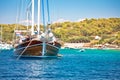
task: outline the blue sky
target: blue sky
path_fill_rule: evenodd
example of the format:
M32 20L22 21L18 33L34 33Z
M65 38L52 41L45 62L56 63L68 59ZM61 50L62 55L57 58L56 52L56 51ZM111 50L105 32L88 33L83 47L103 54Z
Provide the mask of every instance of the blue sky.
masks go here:
M80 19L91 18L106 18L115 17L120 18L120 0L49 0L50 10L51 22L56 21L60 19L63 19L72 21L76 21ZM6 24L4 23L9 24L16 23L17 10L17 6L18 6L20 0L0 0L0 24ZM37 0L35 0L36 3ZM37 17L37 15L34 16ZM27 0L23 0L25 1Z

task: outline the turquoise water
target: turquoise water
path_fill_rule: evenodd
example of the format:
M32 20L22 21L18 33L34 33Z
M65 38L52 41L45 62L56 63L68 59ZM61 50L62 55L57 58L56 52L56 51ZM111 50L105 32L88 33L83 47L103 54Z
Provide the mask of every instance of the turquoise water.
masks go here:
M81 53L79 49L62 49L61 48L60 53L64 56L60 58L38 59L30 59L26 58L18 60L17 61L15 56L14 58L13 51L14 50L6 51L1 51L0 54L0 80L120 80L120 51L118 50L98 50L96 49L92 50L88 49Z

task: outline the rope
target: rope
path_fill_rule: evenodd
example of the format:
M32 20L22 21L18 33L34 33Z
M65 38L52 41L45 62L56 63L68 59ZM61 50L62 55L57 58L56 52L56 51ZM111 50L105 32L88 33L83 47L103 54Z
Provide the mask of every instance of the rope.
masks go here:
M17 6L17 11L16 20L16 24L14 29L13 40L14 42L14 39L18 39L17 38L15 35L15 30L17 29L18 31L19 27L18 29L19 25L18 27L19 22L17 21L20 21L20 18L17 18L20 16L21 10L20 6L22 6L22 2L20 1L19 0L16 4L19 6ZM18 4L19 2L20 4L18 5Z
M23 10L23 0L21 0L20 11L20 15L17 17L21 17L19 19L20 22L19 21L19 25L21 21L22 20ZM20 29L21 29L21 28L20 27Z
M31 44L32 40L31 40L29 44L27 46L17 58L18 61L19 59L29 46Z

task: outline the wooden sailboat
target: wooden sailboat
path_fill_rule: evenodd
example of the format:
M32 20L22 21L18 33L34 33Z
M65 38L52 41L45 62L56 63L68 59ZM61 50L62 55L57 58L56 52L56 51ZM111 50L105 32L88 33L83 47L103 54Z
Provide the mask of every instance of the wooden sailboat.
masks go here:
M17 58L24 57L35 57L50 56L55 56L55 58L58 54L60 47L61 49L61 44L58 42L56 40L53 34L50 29L45 28L47 29L45 30L44 31L44 32L40 34L40 26L39 28L40 22L40 0L38 0L38 33L36 34L34 34L34 0L32 0L32 22L31 35L28 36L28 34L24 39L24 40L19 39L19 40L14 46L14 50L15 48L14 53L19 57Z
M43 51L43 47L44 43L39 40L29 40L31 41L27 41L16 46L15 48L15 52L17 55L21 55L22 57L22 55L29 56L57 56L58 50L59 52L60 44L56 42L54 43L47 43L46 41L45 45L46 43L46 48L44 53Z

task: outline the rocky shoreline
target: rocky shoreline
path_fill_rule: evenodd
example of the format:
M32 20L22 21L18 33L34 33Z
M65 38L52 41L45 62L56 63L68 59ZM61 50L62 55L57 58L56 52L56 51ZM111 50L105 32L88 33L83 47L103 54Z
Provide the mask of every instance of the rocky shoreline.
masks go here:
M81 48L88 49L116 49L120 50L120 46L109 44L103 44L105 45L99 44L92 45L89 43L65 43L63 47L61 48L68 48L81 49Z

